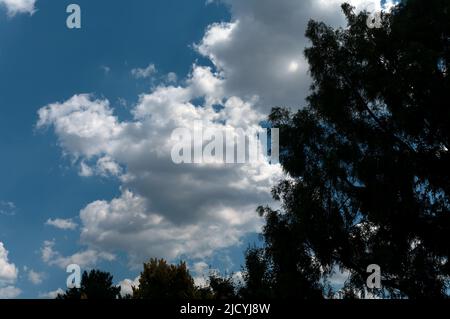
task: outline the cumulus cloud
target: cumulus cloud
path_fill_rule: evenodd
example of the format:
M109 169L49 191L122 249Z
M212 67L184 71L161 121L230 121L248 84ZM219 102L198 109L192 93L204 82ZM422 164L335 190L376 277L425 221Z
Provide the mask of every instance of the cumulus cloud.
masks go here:
M139 286L139 281L140 277L138 277L133 280L129 279L126 279L120 282L117 286L121 288L121 289L120 293L122 297L124 297L128 295L132 295L133 293L133 288L138 288Z
M0 286L3 282L3 284L8 283L14 283L17 278L18 274L18 270L14 264L9 262L8 255L9 253L2 242L0 242Z
M21 290L13 286L17 279L19 271L15 265L9 261L8 255L9 253L2 242L0 242L0 299L8 299L17 297L21 292Z
M194 65L186 86L160 86L150 93L141 95L138 103L132 110L134 121L122 122L114 116L107 100L97 100L89 95L77 95L65 102L48 105L39 111L39 127L53 126L65 153L78 159L86 176L109 174L118 176L122 183L122 195L110 201L95 201L80 211L81 227L81 241L96 251L122 250L128 252L132 261L138 263L151 256L159 256L171 259L186 254L194 258L200 258L212 254L215 250L238 244L245 234L260 231L261 221L255 212L257 205L271 201L270 188L281 175L281 168L263 161L253 164L231 165L204 164L194 165L175 165L170 157L173 144L172 133L175 128L192 126L193 121L200 121L207 127L218 129L254 128L259 130L259 121L264 117L252 109L251 101L244 102L239 97L223 97L222 79L209 68ZM218 102L223 106L219 111L213 108ZM202 105L193 105L198 98L202 98ZM120 166L126 167L126 171L121 171Z
M64 230L74 230L76 229L78 225L71 219L63 219L58 218L54 219L49 219L47 220L46 225L52 226L59 229Z
M342 26L346 22L339 6L345 1L355 6L359 10L366 9L370 11L381 10L380 0L304 0L300 1L286 0L222 0L230 7L232 18L230 23L216 23L209 26L202 40L196 46L198 52L211 60L217 69L225 79L224 86L229 95L235 95L242 98L259 97L259 102L256 106L266 112L275 106L288 106L294 108L303 107L311 82L308 72L308 66L303 53L309 42L304 35L308 21L312 19L325 22L334 26ZM387 1L387 7L393 1Z
M35 6L36 0L0 0L0 7L2 6L6 7L9 16L14 16L19 13L24 13L33 14L35 11Z
M118 178L121 183L121 195L111 200L101 200L90 203L80 211L81 242L88 247L86 253L93 260L95 253L123 251L129 254L131 264L138 264L149 257L164 257L170 259L178 257L204 258L223 248L238 245L244 236L260 230L262 222L254 212L257 206L271 203L270 189L283 175L280 165L271 165L265 161L250 164L232 165L205 164L177 165L172 162L170 154L175 142L171 133L177 128L190 128L194 122L200 121L204 126L217 130L260 129L259 123L273 106L302 107L311 82L303 52L308 43L303 33L310 18L322 20L333 25L343 25L344 19L339 6L342 0L307 0L303 1L281 0L224 0L230 7L232 18L229 23L216 23L208 27L203 38L195 47L198 52L212 61L214 68L195 65L182 86L171 80L140 96L138 102L131 110L133 118L124 122L116 117L108 99L98 99L88 94L78 94L65 101L46 105L38 111L38 128L53 128L65 155L70 156L78 167L80 175L86 177L104 176ZM62 264L65 259L53 251L52 245L44 245L43 255L52 255L48 260L55 264ZM380 9L379 1L372 0L350 0L359 8ZM154 65L141 69L133 69L132 74L138 78L145 78L157 71Z
M27 276L29 281L33 284L36 285L38 285L42 283L45 275L44 273L40 273L35 271L31 269L28 272Z
M114 139L123 131L123 127L118 122L109 105L109 101L103 100L93 100L87 95L76 95L62 105L58 103L52 104L39 110L39 120L36 127L40 128L52 124L62 146L66 150L70 150L72 156L78 157L83 156L88 159L102 152L107 151L104 147L109 147L108 144L114 144Z
M42 261L46 263L51 266L56 266L66 270L67 265L76 264L82 267L90 267L95 265L102 260L111 261L115 259L115 257L113 254L103 251L98 251L90 249L78 252L70 256L64 256L59 252L54 249L55 243L54 241L45 241L41 249L41 255Z

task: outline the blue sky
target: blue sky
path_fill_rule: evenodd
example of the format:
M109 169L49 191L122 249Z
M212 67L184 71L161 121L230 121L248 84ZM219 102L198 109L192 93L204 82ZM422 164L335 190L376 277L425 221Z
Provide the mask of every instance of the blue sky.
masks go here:
M163 131L173 123L189 123L191 116L215 123L211 118L218 116L232 126L256 126L273 105L300 107L307 92L309 80L302 52L307 43L303 36L305 24L310 17L325 20L337 26L343 22L338 0L325 4L317 0L302 1L228 0L207 3L203 0L108 1L0 0L0 241L8 255L0 263L11 274L0 279L0 298L2 289L15 292L3 296L33 298L65 286L66 274L61 264L66 260L77 260L76 254L83 254L84 269L95 267L112 272L117 282L126 278L133 279L140 273L136 265L151 257L166 257L173 261L186 258L195 275L200 276L206 265L223 270L240 271L245 248L257 240L256 230L262 225L254 210L257 206L270 203L270 188L281 175L280 169L263 165L256 167L173 167L156 154L167 137ZM65 26L67 5L74 2L82 8L82 29L70 30ZM74 230L66 230L46 224L47 220L56 218L77 224ZM101 125L87 121L91 135L81 138L84 127L76 118L77 114L88 119L98 116ZM161 216L163 226L157 223L146 228L136 226L143 219L147 222ZM148 68L154 70L145 77L133 77L133 70ZM120 173L102 169L102 161L120 168ZM218 104L223 106L222 113L214 115L210 110ZM137 227L131 231L121 229L124 224ZM114 260L102 255L102 251L114 256ZM27 2L31 7L13 7ZM356 6L365 1L353 0ZM89 174L81 171L88 166ZM100 210L106 217L98 216Z
M10 251L9 258L18 266L25 265L39 272L49 272L45 285L37 287L28 282L24 272L19 269L18 285L23 291L22 297L34 297L39 293L64 284L66 275L62 269L49 269L40 260L39 251L44 240L58 238L60 249L70 251L77 242L76 233L60 231L44 225L48 218L72 218L85 205L97 199L111 198L118 194L118 183L110 180L94 179L81 179L70 166L70 161L62 158L54 136L35 130L38 109L50 102L64 100L79 92L94 92L100 96L106 96L119 105L119 97L131 103L137 99L138 94L150 89L151 81L132 82L129 69L155 63L160 73L173 72L182 77L189 72L192 61L199 58L189 46L200 39L208 23L228 19L229 13L220 5L205 6L204 0L195 1L133 1L129 2L100 0L92 1L76 1L82 8L82 30L68 30L65 25L66 15L65 10L70 1L39 1L38 11L32 16L24 15L8 18L2 9L0 15L0 146L2 150L0 161L0 201L13 202L16 207L12 216L0 215L0 239ZM116 277L128 272L112 265ZM107 75L101 66L108 66L111 70ZM118 105L117 112L129 113Z

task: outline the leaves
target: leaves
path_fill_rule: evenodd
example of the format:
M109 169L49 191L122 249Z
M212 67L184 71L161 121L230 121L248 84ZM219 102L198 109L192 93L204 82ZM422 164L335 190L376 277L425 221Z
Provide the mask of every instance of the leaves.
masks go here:
M382 268L384 289L372 292L381 296L418 298L446 296L450 277L448 260L449 250L450 217L448 152L450 120L450 84L447 76L450 38L450 2L438 0L425 2L411 0L382 15L382 29L368 29L366 13L355 14L351 5L342 6L348 21L347 28L334 29L322 23L311 21L306 33L313 45L305 51L313 81L307 107L293 114L288 110L276 108L269 117L274 127L279 127L281 134L281 164L292 179L281 182L273 191L274 198L282 202L283 212L260 208L266 219L264 232L265 246L261 255L270 273L270 286L277 296L294 297L295 293L304 298L315 298L317 290L327 296L326 287L321 284L335 266L351 271L352 278L346 285L347 295L365 290L366 266L378 263ZM248 265L248 279L260 273L260 268ZM255 251L247 255L247 263L255 263Z

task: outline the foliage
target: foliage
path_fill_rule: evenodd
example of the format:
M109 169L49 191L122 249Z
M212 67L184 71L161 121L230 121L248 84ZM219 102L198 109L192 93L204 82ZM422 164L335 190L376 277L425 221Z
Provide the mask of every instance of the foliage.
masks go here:
M57 296L57 299L71 300L75 299L101 299L99 300L115 299L119 298L120 294L120 287L113 285L113 277L111 274L97 270L93 270L89 272L84 272L81 279L81 288L74 288L67 290L65 294Z
M185 263L181 262L177 265L169 265L164 259L151 259L149 262L144 264L144 268L139 280L139 287L135 288L134 289L133 297L137 299L191 299L196 297L196 289L193 279L188 271Z
M383 290L371 291L382 296L417 298L438 298L446 296L450 275L449 255L450 251L450 165L450 109L449 105L450 91L448 72L450 57L450 2L443 0L420 1L411 0L398 5L393 11L382 16L382 27L370 29L367 25L367 13L354 14L352 7L346 4L342 7L348 21L348 27L336 29L315 21L309 23L306 34L313 45L305 51L313 81L306 107L295 113L276 107L269 117L274 126L280 128L281 163L289 177L273 189L274 198L282 202L283 211L275 211L267 207L259 208L267 220L264 232L265 246L258 259L264 261L265 269L258 264L249 267L248 278L269 278L271 288L276 296L314 298L324 294L326 278L338 267L352 272L346 288L355 292L365 290L368 264L381 265ZM254 263L256 257L249 252L246 263Z

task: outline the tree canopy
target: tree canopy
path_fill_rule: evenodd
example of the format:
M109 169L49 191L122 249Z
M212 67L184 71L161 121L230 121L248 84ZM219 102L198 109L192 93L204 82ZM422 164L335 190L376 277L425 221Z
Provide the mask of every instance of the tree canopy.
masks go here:
M264 279L277 296L319 298L326 294L326 280L337 267L352 273L346 288L353 292L366 290L367 265L377 264L381 267L383 289L370 292L388 297L429 298L446 296L450 275L449 255L450 251L450 165L450 105L450 86L448 72L450 57L450 2L445 0L409 0L401 3L390 12L383 14L381 28L369 28L366 13L355 14L353 8L346 3L342 7L348 22L348 27L335 29L320 22L310 21L306 34L312 45L305 50L313 82L306 105L295 113L283 108L275 108L269 116L273 126L280 128L281 163L289 177L273 189L273 196L282 203L282 210L276 211L268 207L259 208L266 219L264 231L265 247L260 251L251 250L247 258L249 273L247 283L254 285L254 278Z
M181 262L177 265L168 264L164 259L151 259L149 262L144 264L144 268L140 276L139 283L139 287L133 289L133 298L140 299L179 299L183 300L188 299L192 299L196 297L196 287L193 279L189 272L185 263Z
M82 276L80 288L74 288L67 290L65 294L58 296L58 299L66 299L64 300L73 299L95 299L99 300L116 299L120 297L121 288L114 285L113 282L113 276L109 273L97 270L91 270L89 273L85 271Z

